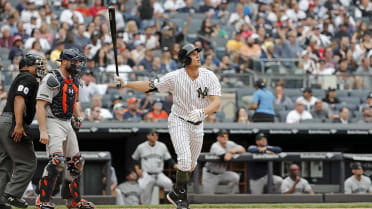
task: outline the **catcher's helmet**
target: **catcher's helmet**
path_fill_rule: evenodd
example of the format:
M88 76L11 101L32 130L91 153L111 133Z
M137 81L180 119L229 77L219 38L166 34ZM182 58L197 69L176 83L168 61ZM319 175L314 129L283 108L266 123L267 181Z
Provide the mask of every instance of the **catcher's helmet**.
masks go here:
M73 60L78 60L79 55L79 51L76 49L64 49L60 55L59 59L55 60L57 61L61 61L65 59L66 60L75 61Z
M178 57L179 61L185 66L186 66L192 63L190 62L192 61L189 55L195 50L200 53L201 49L196 47L192 44L187 44L185 45L184 45L180 51L179 50Z

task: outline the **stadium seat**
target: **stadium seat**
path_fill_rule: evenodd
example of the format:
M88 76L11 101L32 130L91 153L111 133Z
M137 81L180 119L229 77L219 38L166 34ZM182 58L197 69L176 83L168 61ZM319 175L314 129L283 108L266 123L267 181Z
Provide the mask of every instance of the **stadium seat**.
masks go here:
M348 90L337 90L335 96L338 97L346 97L350 95L350 91Z
M0 60L8 60L9 50L8 48L0 48Z
M300 97L302 94L301 90L297 89L293 89L285 88L284 91L284 95L290 97L295 97L293 96L297 97ZM296 101L291 100L294 102Z
M317 99L321 99L324 98L325 94L325 91L321 89L312 89L312 94L313 96L319 98Z
M369 92L369 90L367 89L359 89L361 90L356 90L350 91L350 96L354 96L356 97L363 98L367 96Z
M351 104L360 105L361 99L361 97L355 96L351 96L349 97L340 97L339 99L346 104Z
M187 34L186 37L187 42L191 43L195 42L198 38L198 35L194 33L192 34Z
M286 122L286 118L289 112L290 111L281 111L280 113L279 111L279 116L280 122Z
M222 57L227 55L227 53L225 49L225 47L217 47L215 52L217 57L219 58L217 59L221 59Z

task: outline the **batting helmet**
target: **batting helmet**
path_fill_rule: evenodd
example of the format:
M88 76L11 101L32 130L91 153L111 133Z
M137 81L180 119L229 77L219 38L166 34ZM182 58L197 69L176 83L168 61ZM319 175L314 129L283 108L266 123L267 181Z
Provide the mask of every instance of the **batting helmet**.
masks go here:
M194 51L200 52L201 50L201 49L196 47L192 44L187 44L182 47L183 48L179 51L178 56L178 60L185 66L191 64L191 57L189 55Z

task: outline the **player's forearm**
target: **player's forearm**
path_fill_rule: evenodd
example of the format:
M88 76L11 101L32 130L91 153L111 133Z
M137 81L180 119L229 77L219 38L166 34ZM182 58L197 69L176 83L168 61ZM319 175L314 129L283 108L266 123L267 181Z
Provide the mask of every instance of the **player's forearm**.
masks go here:
M14 100L14 114L15 118L16 126L22 126L23 124L23 114L25 105L24 98L21 96L16 96Z
M204 109L204 113L207 115L210 115L218 111L220 107L220 97L216 96L208 106Z
M233 154L237 154L244 153L245 152L245 148L243 147L237 147L239 148L234 148L229 150L229 152Z
M74 114L75 118L80 118L82 115L81 109L80 102L76 102L75 107L75 109Z
M149 87L150 82L148 81L134 81L132 82L127 82L125 86L123 87L128 88L129 88L134 90L142 92L146 92L150 90Z
M40 132L46 132L46 117L45 104L42 102L38 101L36 107L37 116L37 120L39 125L39 128Z

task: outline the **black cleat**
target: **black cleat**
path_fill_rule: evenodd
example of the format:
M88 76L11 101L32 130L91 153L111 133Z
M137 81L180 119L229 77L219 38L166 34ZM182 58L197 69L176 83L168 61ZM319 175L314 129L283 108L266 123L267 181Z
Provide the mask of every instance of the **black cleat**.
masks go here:
M5 203L6 204L0 204L0 209L12 209L12 208L9 204Z
M6 198L8 204L15 207L20 208L26 208L28 207L28 203L23 199L21 198L17 198L13 196L9 195L7 195Z
M174 205L178 209L189 209L189 205L187 201L188 200L181 200L185 198L180 198L181 195L177 195L174 191L172 191L168 193L167 196L168 201Z

